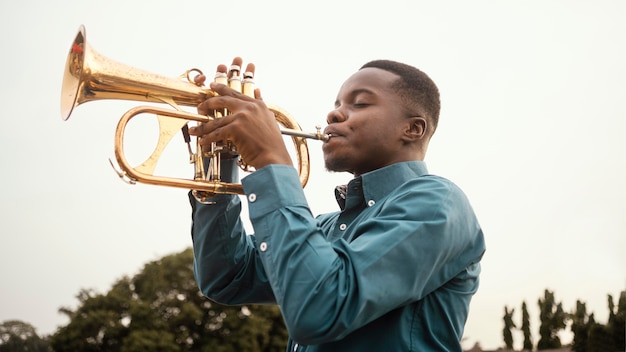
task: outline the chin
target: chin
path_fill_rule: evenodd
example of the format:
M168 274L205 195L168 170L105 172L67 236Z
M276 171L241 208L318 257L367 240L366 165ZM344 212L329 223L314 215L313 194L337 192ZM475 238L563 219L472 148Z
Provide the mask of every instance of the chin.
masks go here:
M350 169L348 161L340 158L332 158L326 157L324 161L325 161L325 166L327 171L334 172L350 172Z

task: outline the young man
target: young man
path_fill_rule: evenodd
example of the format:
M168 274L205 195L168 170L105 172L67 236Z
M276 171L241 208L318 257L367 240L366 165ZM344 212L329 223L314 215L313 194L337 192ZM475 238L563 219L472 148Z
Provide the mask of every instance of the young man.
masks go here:
M336 195L341 211L315 217L311 213L298 178L272 113L263 103L258 92L255 99L234 91L223 85L210 85L219 95L200 104L198 111L205 114L214 109L228 108L230 115L192 129L192 135L200 136L203 144L231 140L245 161L258 170L242 180L255 235L247 236L240 220L240 197L218 194L207 206L190 197L193 213L193 239L196 278L201 291L211 299L224 304L275 303L280 306L290 337L287 351L461 351L460 343L472 296L478 288L481 258L485 250L482 230L466 197L458 187L444 178L429 174L423 161L430 139L436 128L440 109L438 89L428 76L414 67L389 60L369 62L345 81L338 93L334 109L328 114L325 132L330 138L323 146L326 168L331 171L352 173L354 177L346 187L337 187ZM223 181L237 181L237 169L234 159L224 161Z

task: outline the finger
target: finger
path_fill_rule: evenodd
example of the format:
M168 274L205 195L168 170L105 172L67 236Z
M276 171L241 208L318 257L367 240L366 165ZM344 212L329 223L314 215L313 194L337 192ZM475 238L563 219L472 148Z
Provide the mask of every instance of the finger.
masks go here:
M190 135L198 137L200 144L203 148L208 148L213 143L221 144L227 141L235 141L232 128L227 126L232 123L237 125L237 120L229 117L224 117L189 129Z
M255 65L252 63L248 63L250 64L247 64L245 72L246 74L250 74L253 78L255 71Z
M243 63L243 59L240 57L235 57L232 62L231 66L228 73L228 77L231 78L235 76L239 76L239 75L241 71L241 67Z
M209 98L208 100L214 99L217 97L227 97L241 99L247 101L253 100L254 99L243 94L239 91L228 86L223 84L212 82L210 85L210 89L219 94L218 96Z
M199 115L208 116L215 116L214 111L216 110L221 111L221 109L232 109L238 106L237 102L246 101L250 101L254 99L245 95L221 83L211 82L210 85L210 89L218 95L210 97L196 106Z
M188 133L193 136L200 136L204 134L204 125L207 123L201 123L195 126L190 126L188 130Z
M206 80L206 76L203 74L199 74L194 77L194 83L199 86L204 86L204 84Z
M261 100L262 102L263 99L261 95L261 91L260 88L256 88L254 91L254 98L258 100Z
M216 72L223 73L227 73L228 68L227 67L225 64L221 64L217 66Z
M249 63L246 67L246 69L242 75L243 79L241 82L241 92L245 95L252 97L254 97L254 86L255 88L254 79L254 68L255 70L254 64Z
M229 121L224 121L226 118L221 118L199 124L195 126L191 126L188 131L190 135L197 136L203 136L212 132L220 128L225 124L223 123Z
M221 64L217 66L216 72L214 78L214 82L217 82L223 84L227 84L228 80L227 77L227 73L228 69L226 65L222 64Z

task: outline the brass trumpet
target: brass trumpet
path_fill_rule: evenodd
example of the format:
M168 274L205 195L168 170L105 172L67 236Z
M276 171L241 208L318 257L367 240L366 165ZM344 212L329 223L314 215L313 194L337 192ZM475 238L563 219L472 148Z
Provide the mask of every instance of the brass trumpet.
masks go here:
M193 121L200 123L209 121L214 118L183 111L179 106L195 106L217 93L205 87L196 85L190 75L195 73L202 74L200 70L194 68L186 71L181 77L173 78L165 77L116 62L99 54L87 44L85 27L81 25L67 56L62 87L61 106L61 115L63 120L67 120L75 107L86 102L107 99L129 100L156 103L164 103L170 105L175 110L153 106L141 106L131 109L122 116L117 125L114 144L115 156L121 171L117 171L120 178L131 184L142 183L190 189L202 199L217 194L244 194L241 184L220 181L220 154L224 152L236 152L236 146L227 143L223 146L216 146L215 150L203 151L197 141L193 152L188 134L185 134L188 122ZM125 156L123 143L126 126L133 117L144 113L156 115L159 125L159 137L154 152L141 164L134 167L129 164ZM195 164L194 178L190 179L156 176L154 171L161 154L172 138L182 130L188 145L190 163ZM302 187L306 186L310 169L308 147L305 139L328 140L329 136L322 134L319 127L315 133L304 133L296 121L284 110L268 105L281 126L281 133L290 136L295 146L298 162L298 171ZM243 81L230 83L230 87L240 87L244 94L251 94L253 82L250 77L244 77ZM249 169L244 160L240 160L240 166L245 170ZM209 160L209 165L205 166L205 160Z

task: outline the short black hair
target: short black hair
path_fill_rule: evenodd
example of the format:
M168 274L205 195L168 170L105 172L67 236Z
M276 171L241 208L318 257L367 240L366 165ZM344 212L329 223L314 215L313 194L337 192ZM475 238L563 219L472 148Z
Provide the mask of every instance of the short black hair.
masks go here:
M417 68L410 65L390 60L373 60L363 65L360 69L369 68L378 68L396 74L399 78L394 86L397 92L405 102L408 109L421 111L427 116L422 116L429 120L432 126L430 133L432 135L437 127L440 110L440 97L438 88L432 79L422 71Z

